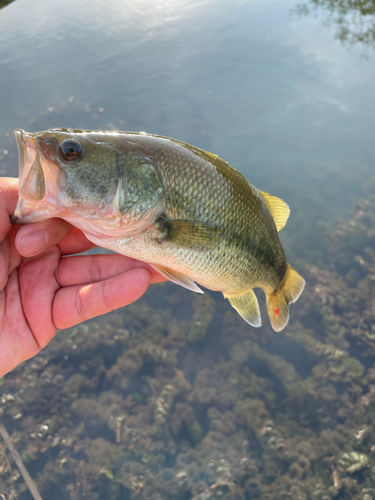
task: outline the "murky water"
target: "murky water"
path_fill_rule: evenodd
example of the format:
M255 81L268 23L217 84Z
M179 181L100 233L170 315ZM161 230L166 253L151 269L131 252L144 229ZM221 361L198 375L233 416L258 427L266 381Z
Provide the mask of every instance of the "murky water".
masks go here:
M0 10L0 175L17 176L17 155L12 133L14 127L32 131L55 127L144 131L177 138L218 154L244 174L254 185L287 201L292 213L281 235L289 261L308 279L305 294L291 309L291 323L282 334L273 333L267 324L258 330L247 327L218 294L195 295L171 284L153 286L144 299L121 311L58 334L55 340L37 357L0 380L0 417L44 499L153 500L224 499L347 499L370 500L375 498L375 433L372 426L375 409L374 325L375 321L374 198L375 54L372 50L374 13L372 5L320 0L300 4L295 0L230 1L218 0L195 1L169 0L50 2L46 0L17 0ZM0 448L0 498L32 499L14 463L10 469L6 447Z

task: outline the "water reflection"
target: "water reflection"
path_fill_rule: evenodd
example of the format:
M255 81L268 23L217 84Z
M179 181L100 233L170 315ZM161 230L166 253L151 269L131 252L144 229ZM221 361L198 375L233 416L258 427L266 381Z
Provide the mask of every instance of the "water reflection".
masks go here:
M309 0L309 2L298 5L295 11L302 16L312 14L326 16L325 24L329 26L333 26L335 30L335 37L344 44L354 45L358 43L369 46L374 47L375 43L375 3L373 0L367 1L337 0Z

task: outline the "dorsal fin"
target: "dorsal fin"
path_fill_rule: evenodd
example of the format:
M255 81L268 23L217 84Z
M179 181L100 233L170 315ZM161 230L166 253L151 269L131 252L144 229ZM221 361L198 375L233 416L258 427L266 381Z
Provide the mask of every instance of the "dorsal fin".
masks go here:
M284 201L277 197L270 195L267 193L260 191L260 195L261 194L273 218L278 232L284 227L286 223L290 213L290 209L288 205Z
M213 158L216 159L218 158L218 155L215 154L208 151L204 151Z

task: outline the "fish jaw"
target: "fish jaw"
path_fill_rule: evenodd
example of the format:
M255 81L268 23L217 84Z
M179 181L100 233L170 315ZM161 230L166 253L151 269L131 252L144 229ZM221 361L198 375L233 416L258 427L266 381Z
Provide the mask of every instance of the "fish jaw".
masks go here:
M12 218L12 223L27 223L43 221L55 216L61 216L62 212L57 203L57 197L59 192L63 186L63 177L57 165L49 163L40 151L34 134L17 129L14 133L19 155L19 197L15 212Z

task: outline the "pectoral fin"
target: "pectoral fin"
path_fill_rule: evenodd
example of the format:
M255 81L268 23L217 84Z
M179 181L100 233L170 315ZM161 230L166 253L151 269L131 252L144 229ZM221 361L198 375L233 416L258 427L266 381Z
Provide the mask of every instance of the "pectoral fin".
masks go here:
M277 197L270 195L267 193L260 191L260 192L274 220L278 232L284 227L286 223L290 213L290 209L288 205L284 201Z
M176 245L198 251L210 250L215 247L220 243L223 232L219 226L210 223L186 220L159 220L158 223L164 234L160 242L168 241Z
M193 280L190 279L175 271L165 267L153 264L150 264L153 268L163 276L169 280L177 284L194 292L199 293L204 293L196 284Z
M224 297L228 299L230 303L236 310L245 321L254 327L261 327L261 317L259 308L258 301L253 290L251 289L242 293L234 294L224 294Z

